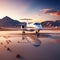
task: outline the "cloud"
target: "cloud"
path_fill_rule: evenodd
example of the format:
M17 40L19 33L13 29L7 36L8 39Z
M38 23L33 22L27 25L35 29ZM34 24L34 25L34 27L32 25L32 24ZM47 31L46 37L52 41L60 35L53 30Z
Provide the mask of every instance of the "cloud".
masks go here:
M48 9L42 9L41 11L40 9L40 14L38 15L45 14L49 14L53 16L60 16L60 10Z
M60 16L60 10L56 10L56 11L53 10L49 11L49 10L44 13L49 13L51 15L56 16Z

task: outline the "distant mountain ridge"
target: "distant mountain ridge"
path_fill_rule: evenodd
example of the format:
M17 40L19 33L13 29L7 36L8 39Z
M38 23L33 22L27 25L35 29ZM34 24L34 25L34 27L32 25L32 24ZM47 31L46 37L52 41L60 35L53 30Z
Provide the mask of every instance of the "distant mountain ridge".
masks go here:
M0 27L15 27L19 26L21 22L20 22L16 20L11 19L11 18L7 16L1 19L0 20Z
M60 20L55 20L57 21L45 21L41 23L43 27L53 27L51 26L56 27L54 26L60 27Z
M18 21L10 18L10 17L7 16L1 19L0 20L0 27L19 27L23 24L25 23L23 23ZM50 27L54 26L55 28L55 26L60 27L60 20L55 20L57 21L47 21L41 22L41 25L44 27Z

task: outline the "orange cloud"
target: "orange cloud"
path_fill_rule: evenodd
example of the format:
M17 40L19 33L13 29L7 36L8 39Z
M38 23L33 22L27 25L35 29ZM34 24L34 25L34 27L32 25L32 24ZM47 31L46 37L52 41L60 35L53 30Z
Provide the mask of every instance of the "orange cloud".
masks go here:
M50 9L42 9L41 11L40 9L40 14L49 14L53 16L60 16L60 10L56 10Z
M60 11L56 10L58 11L52 11L54 10L50 11L46 11L45 13L49 13L51 15L56 16L60 16Z
M51 12L50 14L54 16L60 16L60 11L55 11L57 12Z

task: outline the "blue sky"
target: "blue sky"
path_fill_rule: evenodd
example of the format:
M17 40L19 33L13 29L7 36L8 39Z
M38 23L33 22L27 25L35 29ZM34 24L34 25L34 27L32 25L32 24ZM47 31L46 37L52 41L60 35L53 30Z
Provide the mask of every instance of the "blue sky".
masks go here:
M0 18L3 18L4 16L8 16L14 19L20 20L22 18L28 18L33 19L34 22L39 21L37 22L41 22L47 20L55 20L53 21L58 20L60 20L60 0L0 0Z

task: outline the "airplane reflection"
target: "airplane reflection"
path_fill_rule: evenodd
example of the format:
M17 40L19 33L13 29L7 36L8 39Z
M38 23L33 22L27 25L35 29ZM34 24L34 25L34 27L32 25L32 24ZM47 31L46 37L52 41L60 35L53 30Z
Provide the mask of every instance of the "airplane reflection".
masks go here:
M26 40L32 44L34 45L32 46L39 47L41 45L41 41L38 39L37 35L33 35L32 33L32 35L28 35L22 34L22 40Z

